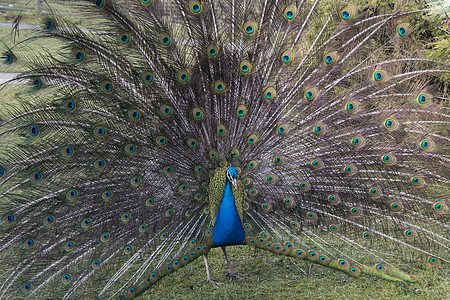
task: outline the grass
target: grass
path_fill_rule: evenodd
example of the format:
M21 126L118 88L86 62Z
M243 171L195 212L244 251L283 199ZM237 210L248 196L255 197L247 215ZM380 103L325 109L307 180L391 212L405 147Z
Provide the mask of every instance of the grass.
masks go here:
M272 254L266 251L243 246L227 247L227 249L236 273L248 274L245 277L246 282L240 281L230 281L224 275L227 270L222 253L219 248L212 249L208 256L213 280L223 283L217 288L206 282L206 278L203 259L201 258L174 273L167 276L150 288L141 298L145 299L280 299L284 298L301 299L441 299L449 299L450 275L444 267L421 273L415 273L422 278L414 283L397 283L368 276L357 278L350 277L338 271L307 262Z
M40 8L36 5L37 1L35 0L18 0L16 1L7 1L3 2L0 11L0 23L12 23L19 14L23 16L21 23L26 24L41 24L42 20L42 12L47 10L45 4ZM86 18L82 19L82 15L79 11L72 9L75 1L71 1L70 5L55 1L46 1L51 3L51 7L67 19L80 26L85 26L91 24L96 21ZM8 7L8 4L12 4L12 7ZM83 1L79 1L79 3L83 3Z

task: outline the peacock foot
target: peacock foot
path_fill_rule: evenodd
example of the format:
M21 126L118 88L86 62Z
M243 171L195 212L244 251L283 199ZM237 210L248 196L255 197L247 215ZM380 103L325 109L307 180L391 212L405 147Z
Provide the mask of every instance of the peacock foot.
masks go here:
M222 283L214 281L210 279L207 279L207 283L209 283L216 288L218 288Z
M235 280L240 280L245 282L246 281L244 277L245 276L248 274L238 274L233 271L229 271L224 275L230 278L229 279L230 281Z

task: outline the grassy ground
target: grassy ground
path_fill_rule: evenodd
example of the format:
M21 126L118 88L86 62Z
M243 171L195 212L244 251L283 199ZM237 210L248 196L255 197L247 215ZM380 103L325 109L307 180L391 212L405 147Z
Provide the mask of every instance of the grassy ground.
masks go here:
M213 280L223 283L217 288L206 282L206 278L203 259L201 258L172 274L164 278L146 292L141 298L145 299L280 299L284 298L297 299L439 299L450 299L450 274L443 268L437 268L431 272L419 271L413 275L421 276L420 280L414 283L396 283L367 276L356 278L350 277L338 271L326 268L318 265L273 254L266 251L242 246L237 247L228 247L228 252L237 273L246 274L245 281L230 281L224 275L227 270L221 250L217 248L212 250L208 256Z
M0 1L0 23L12 23L16 17L20 14L23 18L21 22L25 24L41 24L42 18L42 11L46 11L46 5L39 6L36 0L14 0L12 1ZM62 3L61 1L46 1L50 3L52 8L71 21L78 25L89 24L92 20L86 19L82 20L81 15L78 11L73 9L70 5ZM70 1L72 6L75 2L74 1ZM83 4L83 1L79 2Z

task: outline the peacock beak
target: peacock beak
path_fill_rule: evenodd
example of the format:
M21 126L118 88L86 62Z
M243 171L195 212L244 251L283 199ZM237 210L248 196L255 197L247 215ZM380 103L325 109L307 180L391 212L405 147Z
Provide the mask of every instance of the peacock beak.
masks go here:
M237 178L232 178L234 179L230 180L235 189L237 189Z

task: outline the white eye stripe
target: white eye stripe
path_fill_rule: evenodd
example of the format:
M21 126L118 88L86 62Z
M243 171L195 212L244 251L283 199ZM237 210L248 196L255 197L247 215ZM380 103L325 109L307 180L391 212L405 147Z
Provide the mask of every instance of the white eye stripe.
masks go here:
M233 181L233 178L230 172L229 171L228 169L227 171L227 178L231 181Z

